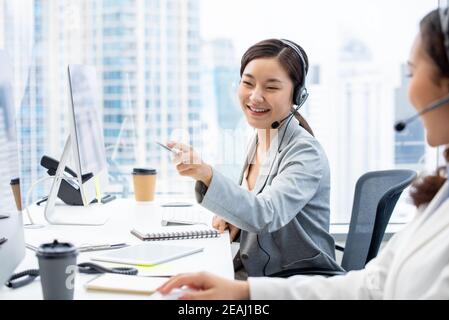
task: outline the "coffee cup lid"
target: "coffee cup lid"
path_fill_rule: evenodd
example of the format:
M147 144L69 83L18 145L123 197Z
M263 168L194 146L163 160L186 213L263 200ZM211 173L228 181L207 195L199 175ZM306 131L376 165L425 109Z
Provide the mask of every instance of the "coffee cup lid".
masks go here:
M15 179L11 179L10 183L11 185L15 185L20 183L20 179L18 178L13 178Z
M133 174L146 175L152 175L156 174L157 171L155 169L149 168L134 168L133 170Z
M52 258L59 258L69 256L77 255L77 250L75 246L70 243L65 243L59 242L55 240L51 243L47 243L40 245L37 251L37 256L39 257Z

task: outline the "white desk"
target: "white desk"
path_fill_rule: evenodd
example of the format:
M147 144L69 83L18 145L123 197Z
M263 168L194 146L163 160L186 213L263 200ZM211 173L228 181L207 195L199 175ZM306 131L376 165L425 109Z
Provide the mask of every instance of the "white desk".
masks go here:
M115 243L125 242L129 244L143 243L129 232L134 226L149 232L156 228L160 228L161 215L158 201L150 203L137 203L132 199L118 199L107 204L102 208L110 208L110 218L104 226L61 226L49 225L42 229L25 229L25 242L37 246L45 242L49 242L55 239L72 242L76 245L86 244ZM144 270L145 274L168 274L184 272L207 271L233 280L234 274L228 233L225 233L218 238L183 240L169 240L170 243L205 247L204 251L166 263L160 266ZM86 291L84 284L95 276L77 273L75 280L75 299L144 299L159 298L158 293L151 297L140 295L109 293ZM40 280L36 280L32 284L16 289L10 289L4 286L0 290L0 300L13 299L42 299ZM27 269L37 268L37 259L34 252L27 248L25 258L16 270L18 272ZM92 255L97 255L105 251L79 253L77 263L89 261ZM43 208L34 207L32 211L32 217L39 222L43 222ZM56 210L62 214L65 208L59 205Z

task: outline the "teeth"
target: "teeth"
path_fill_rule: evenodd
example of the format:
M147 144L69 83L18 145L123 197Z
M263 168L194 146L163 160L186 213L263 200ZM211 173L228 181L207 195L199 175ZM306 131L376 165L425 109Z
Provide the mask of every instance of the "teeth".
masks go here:
M256 112L263 113L261 112L265 112L268 110L266 109L258 109L248 106L249 107L251 111Z

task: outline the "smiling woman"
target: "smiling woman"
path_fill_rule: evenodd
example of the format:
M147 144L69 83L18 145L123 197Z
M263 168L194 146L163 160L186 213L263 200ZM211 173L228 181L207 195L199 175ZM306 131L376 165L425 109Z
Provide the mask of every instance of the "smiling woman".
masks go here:
M259 129L268 128L277 129L281 122L289 116L291 107L290 100L297 106L296 111L303 105L308 96L307 90L305 87L305 79L308 69L308 59L306 54L302 48L293 42L286 40L280 40L286 47L281 50L271 45L272 40L267 40L259 43L249 49L242 58L241 66L240 70L241 82L239 89L239 95L240 103L247 118L248 123L253 127ZM272 120L272 122L258 121L263 114L267 115L264 120ZM288 50L293 50L297 55L293 55ZM249 116L256 116L256 122ZM282 116L282 120L278 121L280 115Z
M221 231L230 228L231 240L240 236L240 250L235 259L234 264L237 278L271 275L294 268L316 268L330 270L342 270L334 260L334 240L329 234L329 204L330 176L327 158L318 141L293 117L307 98L305 79L308 68L307 55L300 46L287 40L270 39L260 42L249 48L242 58L240 74L241 78L238 94L241 108L249 125L255 129L255 134L250 144L238 184L202 161L190 146L170 142L169 147L177 147L181 152L175 159L179 174L193 178L197 181L195 189L198 202L218 215L214 218L214 226Z
M277 58L265 58L253 60L246 66L239 89L239 97L241 105L248 122L252 127L260 129L269 128L273 122L286 116L290 111L290 102L292 99L293 85L287 73L282 67Z

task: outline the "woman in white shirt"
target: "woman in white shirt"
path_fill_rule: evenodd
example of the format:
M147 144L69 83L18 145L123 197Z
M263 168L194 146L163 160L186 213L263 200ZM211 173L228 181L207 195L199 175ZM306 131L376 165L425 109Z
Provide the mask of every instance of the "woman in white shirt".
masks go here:
M181 298L186 299L412 299L449 299L449 184L444 177L427 179L415 183L412 196L418 206L430 201L425 207L421 206L415 218L400 232L395 235L377 257L370 262L363 270L349 272L345 275L327 278L319 276L308 277L296 276L287 279L271 278L250 278L246 281L234 281L223 279L207 273L186 274L174 277L158 290L165 294L176 288L187 286L196 290L184 293ZM449 95L449 18L447 10L433 10L420 22L420 31L415 40L408 63L410 70L409 98L416 110L421 113L421 118L426 129L426 137L430 146L437 146L449 144L449 103L444 104L427 112L422 112Z

